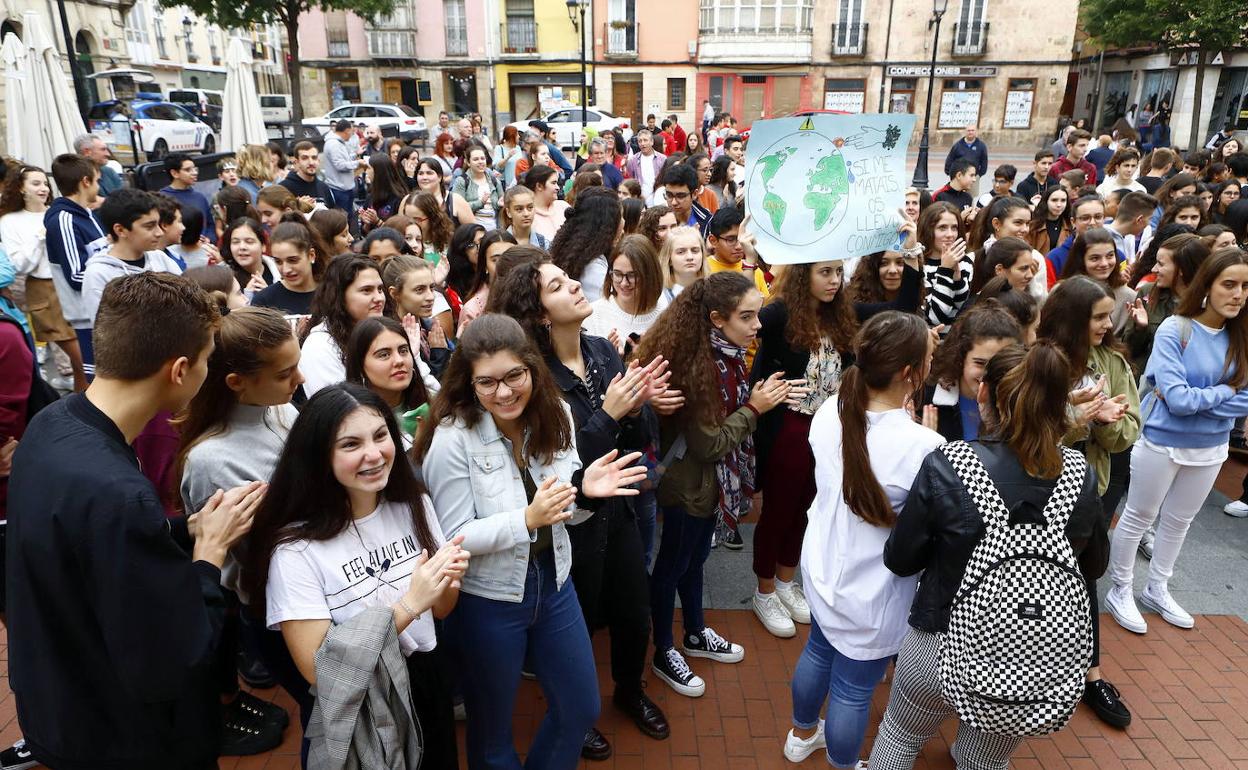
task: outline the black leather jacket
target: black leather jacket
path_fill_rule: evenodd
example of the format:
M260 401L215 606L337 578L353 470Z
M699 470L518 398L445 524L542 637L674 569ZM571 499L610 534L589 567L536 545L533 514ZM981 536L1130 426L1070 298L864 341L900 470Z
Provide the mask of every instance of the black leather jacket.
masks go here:
M952 602L960 586L971 554L986 532L982 515L944 454L938 450L926 457L884 549L884 564L901 577L923 572L908 620L913 628L932 633L944 633L947 629ZM1027 474L1012 451L1002 442L976 441L971 443L1015 521L1043 522L1041 513L1057 481L1038 479ZM1090 583L1102 576L1108 564L1109 548L1107 530L1102 516L1095 471L1089 465L1081 492L1066 527L1081 572Z

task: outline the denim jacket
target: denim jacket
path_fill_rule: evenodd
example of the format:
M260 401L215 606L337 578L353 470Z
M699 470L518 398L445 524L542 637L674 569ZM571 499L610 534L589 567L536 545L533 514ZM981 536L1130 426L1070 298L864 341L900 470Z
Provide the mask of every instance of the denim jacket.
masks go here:
M476 425L470 427L457 420L438 425L422 467L442 530L448 540L463 534L463 547L472 553L468 568L461 582L463 592L494 600L518 603L523 600L531 542L536 542L536 533L528 530L524 517L528 501L521 475L512 457L512 447L484 409ZM574 441L569 448L557 454L549 464L531 457L529 471L536 484L550 474L567 483L578 483L581 464ZM561 589L571 569L571 547L564 522L552 526L556 584ZM592 514L579 510L570 523Z

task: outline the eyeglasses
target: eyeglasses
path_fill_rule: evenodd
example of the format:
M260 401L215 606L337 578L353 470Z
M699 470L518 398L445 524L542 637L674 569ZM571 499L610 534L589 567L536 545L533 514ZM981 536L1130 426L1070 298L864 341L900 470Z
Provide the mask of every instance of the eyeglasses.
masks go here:
M739 236L711 236L716 238L720 241L727 245L731 246L735 246L739 241Z
M610 273L613 282L623 285L634 285L637 279L637 272L629 272L627 273L615 270L611 270Z
M669 190L666 193L666 197L671 200L682 200L691 198L691 192L673 192Z
M529 375L529 369L525 367L518 367L507 372L502 378L484 377L476 377L471 381L477 394L483 396L491 396L496 393L500 384L505 384L509 389L514 391L524 385Z
M466 245L466 250L477 250L479 247L479 243L475 242Z

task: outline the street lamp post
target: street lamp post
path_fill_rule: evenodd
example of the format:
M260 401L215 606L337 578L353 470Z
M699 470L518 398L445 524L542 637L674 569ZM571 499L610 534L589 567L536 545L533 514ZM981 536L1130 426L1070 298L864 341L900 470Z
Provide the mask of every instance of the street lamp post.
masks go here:
M929 159L929 131L934 91L935 69L936 65L941 21L948 8L948 0L933 0L933 16L934 32L931 62L928 79L928 86L923 127L912 185L919 190L927 190L929 183L928 165Z
M580 115L581 133L586 129L586 114L589 102L587 90L585 30L585 14L590 0L566 0L568 15L580 39L580 80L581 106Z

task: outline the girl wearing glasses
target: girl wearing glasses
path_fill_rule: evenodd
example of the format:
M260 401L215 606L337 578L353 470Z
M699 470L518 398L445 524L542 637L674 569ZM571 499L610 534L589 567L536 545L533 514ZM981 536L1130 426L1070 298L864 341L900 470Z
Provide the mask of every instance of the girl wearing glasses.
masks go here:
M673 401L666 391L663 361L626 367L618 352L607 340L581 332L591 310L577 283L544 256L518 264L503 274L490 307L518 320L544 356L563 398L571 408L578 452L584 464L616 446L625 452L646 447L657 440L657 426L647 401L662 408ZM590 631L603 626L610 628L614 704L632 718L642 732L657 740L669 736L668 722L659 707L644 694L642 681L649 641L649 580L643 555L646 496L606 500L595 516L571 529L572 577ZM612 749L596 728L586 735L583 758L606 759ZM651 536L655 522L648 520Z
M434 617L445 618L456 603L469 556L460 537L444 538L429 497L400 453L402 439L392 411L380 397L360 384L340 383L324 389L309 400L294 423L269 485L277 494L268 496L256 514L249 542L250 562L244 572L244 585L251 599L266 607L266 621L270 629L280 631L299 672L310 685L317 682L316 655L332 626L345 623L372 606L392 609L399 645L408 665L411 705L419 722L423 746L422 767L450 770L458 766L451 691L434 628ZM399 746L384 746L386 752L401 750Z
M589 518L601 499L638 494L628 487L644 478L645 468L631 467L639 454L618 457L614 449L586 467L579 460L570 411L540 354L514 318L488 313L475 320L461 338L413 451L427 478L442 529L451 538L459 537L475 556L463 578L459 603L444 627L460 659L458 665L468 717L468 765L474 768L512 768L520 766L512 733L512 718L522 665L529 660L548 702L548 711L527 752L526 766L537 768L571 768L578 762L585 736L598 717L600 701L590 640L574 586L568 580L573 555L566 526Z
M663 295L663 280L657 254L646 236L634 235L625 236L616 247L601 298L591 303L592 314L583 323L587 334L610 339L613 332L622 343L630 338L639 339L655 322L669 303Z

